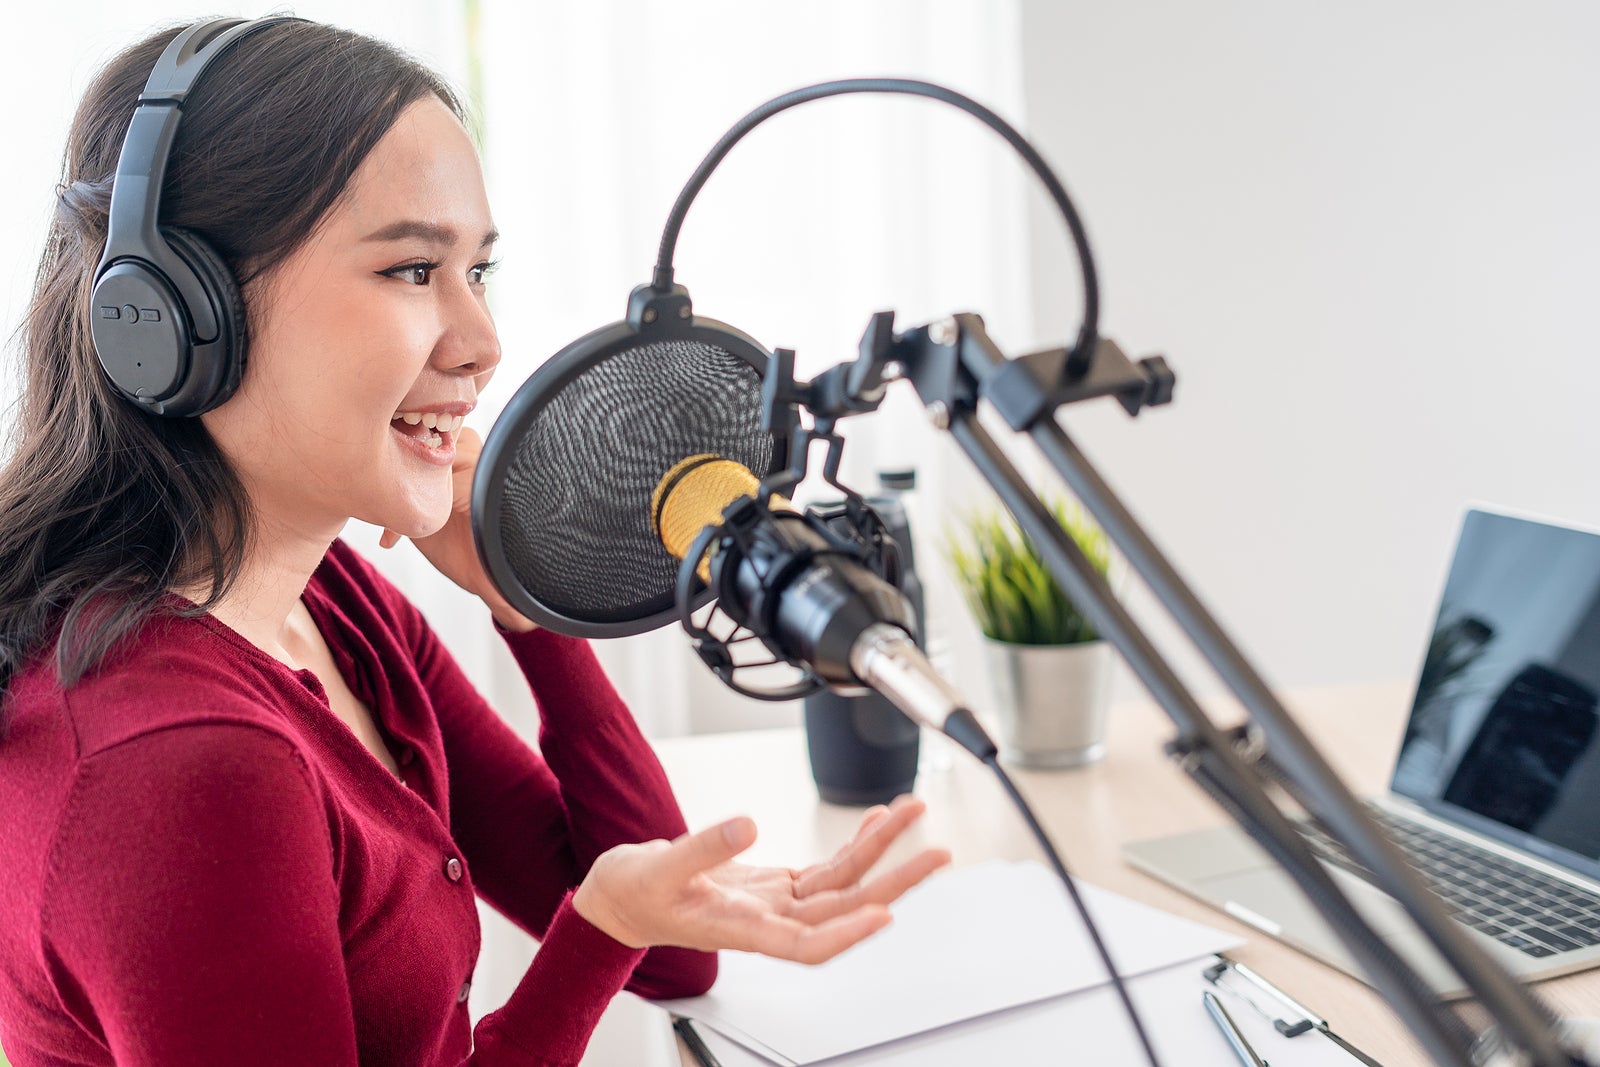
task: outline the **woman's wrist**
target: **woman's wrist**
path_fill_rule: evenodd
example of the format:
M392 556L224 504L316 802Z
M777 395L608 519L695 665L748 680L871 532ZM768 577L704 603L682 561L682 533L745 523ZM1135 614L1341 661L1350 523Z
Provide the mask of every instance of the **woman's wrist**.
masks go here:
M512 608L504 598L494 594L482 596L495 621L502 629L510 632L525 633L538 628L537 624Z
M638 949L650 947L643 944L634 944L625 930L624 926L605 904L600 893L592 886L592 879L586 877L574 892L571 901L573 910L592 926L629 948Z

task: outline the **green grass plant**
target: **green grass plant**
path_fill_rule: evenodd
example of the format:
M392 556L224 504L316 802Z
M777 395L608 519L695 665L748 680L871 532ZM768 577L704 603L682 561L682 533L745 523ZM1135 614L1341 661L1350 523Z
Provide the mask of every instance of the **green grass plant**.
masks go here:
M948 553L961 590L984 635L994 640L1024 645L1071 645L1096 640L1099 634L1056 583L1033 545L1025 539L1011 515L996 507L967 515L960 530L950 535ZM1053 516L1104 578L1109 571L1111 553L1107 536L1076 503L1061 499L1049 504Z

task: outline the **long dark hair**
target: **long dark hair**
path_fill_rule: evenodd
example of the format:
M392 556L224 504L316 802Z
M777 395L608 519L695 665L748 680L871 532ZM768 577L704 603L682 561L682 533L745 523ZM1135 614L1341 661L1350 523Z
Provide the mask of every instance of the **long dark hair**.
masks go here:
M197 613L217 604L241 567L252 536L252 510L242 484L199 420L155 417L117 395L98 366L89 331L91 277L106 240L111 184L127 124L151 68L181 27L158 32L116 56L97 76L77 110L69 133L57 206L19 336L25 382L8 461L0 472L0 706L18 669L55 639L55 668L63 686L72 685L162 606L171 586L210 590ZM221 254L250 299L250 284L302 245L340 197L357 166L409 105L432 94L462 116L458 98L434 73L389 45L348 31L308 22L282 22L254 32L216 62L189 98L164 180L161 223L198 231Z

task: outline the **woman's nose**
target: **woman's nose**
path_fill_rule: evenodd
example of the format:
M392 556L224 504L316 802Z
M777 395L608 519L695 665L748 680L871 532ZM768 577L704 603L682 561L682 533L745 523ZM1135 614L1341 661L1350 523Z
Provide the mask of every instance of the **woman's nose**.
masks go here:
M465 285L456 288L449 303L447 331L448 344L443 346L447 364L444 369L468 373L474 377L491 373L500 361L502 353L496 329L482 293Z

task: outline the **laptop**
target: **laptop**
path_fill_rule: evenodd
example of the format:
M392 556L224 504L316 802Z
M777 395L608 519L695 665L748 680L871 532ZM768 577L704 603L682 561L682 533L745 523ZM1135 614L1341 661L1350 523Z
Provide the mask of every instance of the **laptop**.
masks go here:
M1482 510L1465 515L1413 695L1412 706L1386 794L1369 802L1372 812L1478 943L1515 975L1532 980L1600 965L1600 534ZM1235 826L1135 842L1122 850L1128 863L1313 956L1364 979L1356 962L1287 876ZM1307 840L1352 902L1443 996L1465 995L1458 979L1391 899L1336 844L1305 824Z

